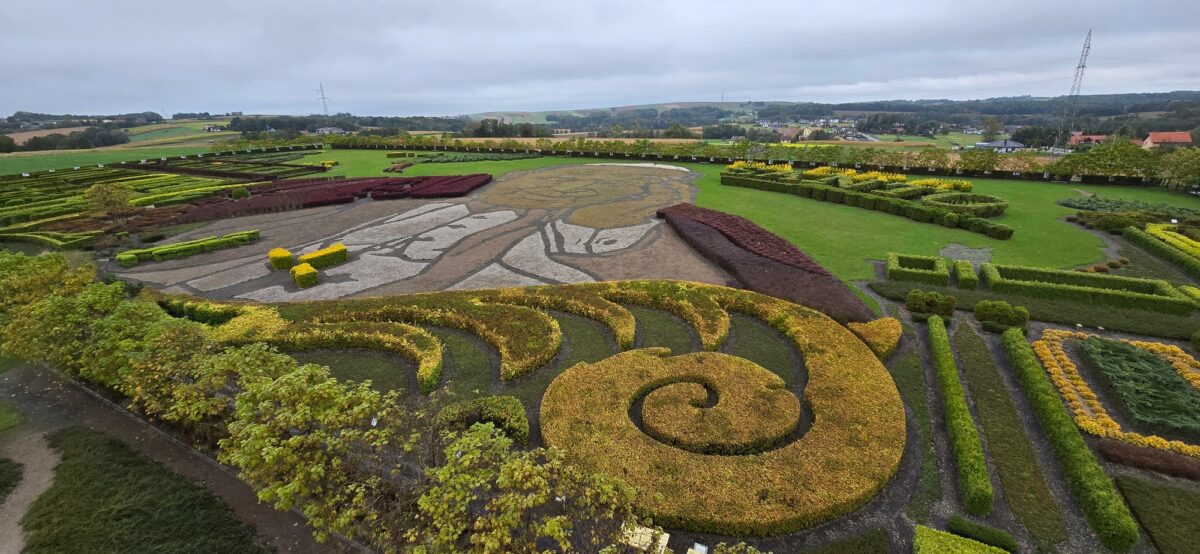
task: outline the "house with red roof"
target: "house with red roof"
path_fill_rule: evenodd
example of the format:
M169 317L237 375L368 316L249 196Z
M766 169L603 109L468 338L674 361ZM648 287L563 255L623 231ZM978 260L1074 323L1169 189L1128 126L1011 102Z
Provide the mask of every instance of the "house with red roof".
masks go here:
M1186 131L1180 131L1176 132L1150 132L1147 137L1143 140L1142 145L1144 149L1161 148L1172 148L1193 146L1193 141L1190 132Z
M1110 137L1107 135L1086 135L1081 131L1073 131L1069 139L1069 146L1074 148L1078 146L1099 144L1108 142Z

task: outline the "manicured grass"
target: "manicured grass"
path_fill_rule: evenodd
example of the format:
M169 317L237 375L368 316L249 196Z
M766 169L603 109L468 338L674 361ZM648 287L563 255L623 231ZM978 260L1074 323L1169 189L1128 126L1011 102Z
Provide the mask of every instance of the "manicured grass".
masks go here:
M61 453L61 463L56 467L53 486L34 502L22 520L27 542L26 551L31 554L73 552L192 552L257 553L267 551L257 541L252 529L236 518L225 504L205 489L145 458L114 438L79 427L71 427L49 435L50 445Z
M21 416L19 412L4 402L0 400L0 433L16 427L21 421Z
M1001 379L997 365L983 338L970 327L960 326L954 334L953 346L960 362L960 367L969 384L969 389L987 441L991 458L996 468L1004 494L1004 499L1015 517L1030 533L1043 551L1052 551L1054 546L1068 539L1064 521L1045 481L1028 436L1023 429L1020 417Z
M722 351L736 356L750 360L780 376L789 387L794 386L799 377L799 371L792 354L793 350L788 339L780 333L761 321L741 314L731 314L732 335L734 339L731 346Z
M926 385L920 357L914 352L908 352L890 368L890 372L905 404L909 409L919 429L921 447L921 473L907 510L908 515L920 523L929 523L931 505L940 497L939 475L933 440L934 429L928 403L925 395ZM909 329L907 333L911 339L912 333Z
M1075 211L1055 204L1057 200L1078 195L1080 190L1099 193L1108 197L1169 203L1200 209L1200 198L1153 187L1101 186L972 178L975 192L1007 199L1011 208L995 220L1015 228L1014 238L1002 241L968 231L915 222L899 216L784 194L721 185L718 178L723 165L688 163L664 160L660 162L682 166L704 174L696 183L699 189L696 204L746 217L795 244L843 280L864 280L874 276L868 260L881 260L891 251L934 256L946 244L956 243L975 248L990 248L997 263L1043 267L1066 268L1103 261L1103 241L1076 225L1058 220ZM414 165L403 174L414 176L490 172L498 177L510 171L567 164L634 161L585 158L544 157L523 160ZM343 163L328 174L332 175L384 175L381 170L389 165L385 150L328 150L305 157L302 162L337 160Z
M1164 554L1179 554L1196 552L1196 525L1200 518L1200 494L1193 490L1170 486L1161 482L1127 476L1118 476L1116 481L1139 521L1158 550Z
M1113 236L1114 240L1121 245L1118 251L1119 256L1130 260L1129 264L1118 268L1109 270L1109 274L1130 277L1157 279L1163 279L1176 284L1187 284L1193 282L1192 278L1174 265L1145 251L1119 236Z
M801 551L807 554L885 554L891 551L891 544L887 532L883 529L875 528L854 537L838 541L826 546L814 549Z
M68 168L107 163L204 153L211 151L208 147L172 146L174 147L154 147L148 148L116 147L88 150L56 151L0 154L0 175Z
M693 329L680 319L665 311L634 305L626 305L627 309L635 316L637 323L638 347L667 347L675 354L680 354L697 350L698 340Z
M0 458L0 505L3 505L8 495L17 485L20 481L22 476L23 466L7 458Z

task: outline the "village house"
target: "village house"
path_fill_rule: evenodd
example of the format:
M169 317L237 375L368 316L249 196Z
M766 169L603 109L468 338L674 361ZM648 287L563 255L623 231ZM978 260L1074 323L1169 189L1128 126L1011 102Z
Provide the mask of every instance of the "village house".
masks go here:
M1186 131L1179 131L1177 132L1150 132L1146 138L1142 141L1142 147L1146 149L1161 148L1169 148L1188 147L1193 145L1193 141L1190 132Z

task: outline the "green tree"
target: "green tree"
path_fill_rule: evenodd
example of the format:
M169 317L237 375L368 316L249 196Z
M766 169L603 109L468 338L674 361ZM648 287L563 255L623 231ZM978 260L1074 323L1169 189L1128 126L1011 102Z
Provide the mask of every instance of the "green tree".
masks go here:
M961 153L956 164L958 168L969 171L991 171L995 170L1000 161L1000 156L995 150L986 148L977 148L966 150Z
M79 373L83 378L126 392L120 377L129 371L130 357L144 349L147 333L155 323L169 317L155 303L145 302L123 301L110 314L93 323L89 339L79 354Z
M119 182L105 182L92 185L84 192L85 200L91 210L115 217L119 217L129 212L135 192L128 184Z
M664 132L663 136L666 138L687 139L692 139L697 138L693 132L679 124L674 124Z
M76 294L95 279L95 267L88 265L72 268L63 254L47 254L32 256L0 250L0 325L6 321L13 310L23 307L50 296L66 296Z
M1004 130L1003 124L999 118L995 116L988 116L983 119L982 133L982 137L985 142L989 142L997 140Z
M16 151L17 146L14 140L10 137L6 135L0 135L0 153L10 153Z
M418 500L418 525L409 534L410 541L428 552L540 553L539 541L551 541L563 552L591 552L618 542L623 526L633 521L634 490L620 481L599 475L587 474L566 463L562 452L556 449L511 450L512 441L490 423L475 425L457 437L445 450L445 464L429 471L431 484Z
M94 323L112 313L126 300L125 289L121 284L90 284L76 295L48 296L28 305L14 309L10 319L0 332L6 353L25 360L43 363L77 375L82 365L80 354L88 345L92 338L92 327Z
M1159 161L1160 175L1165 183L1174 184L1200 185L1200 148L1180 148L1161 156Z
M203 374L201 368L217 351L217 346L209 337L203 324L179 318L167 318L156 322L148 329L143 349L130 356L130 364L122 379L132 404L150 416L186 425L193 425L197 419L192 413L196 399L207 401L212 387L194 386ZM201 413L208 414L213 411L201 409Z

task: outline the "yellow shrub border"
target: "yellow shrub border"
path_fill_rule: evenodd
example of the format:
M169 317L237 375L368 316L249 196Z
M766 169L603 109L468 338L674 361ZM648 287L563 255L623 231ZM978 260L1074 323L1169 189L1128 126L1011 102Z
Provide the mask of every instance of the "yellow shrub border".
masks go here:
M1123 430L1110 416L1095 394L1081 376L1076 365L1068 356L1063 345L1065 341L1075 339L1082 340L1095 335L1089 333L1052 329L1047 329L1040 340L1033 342L1033 349L1057 389L1070 408L1077 426L1082 430L1094 435L1122 441L1136 446L1149 447L1200 458L1200 446L1163 438L1153 435L1149 436ZM1172 345L1119 339L1131 345L1154 353L1164 358L1187 380L1195 386L1200 382L1200 363L1181 349Z

